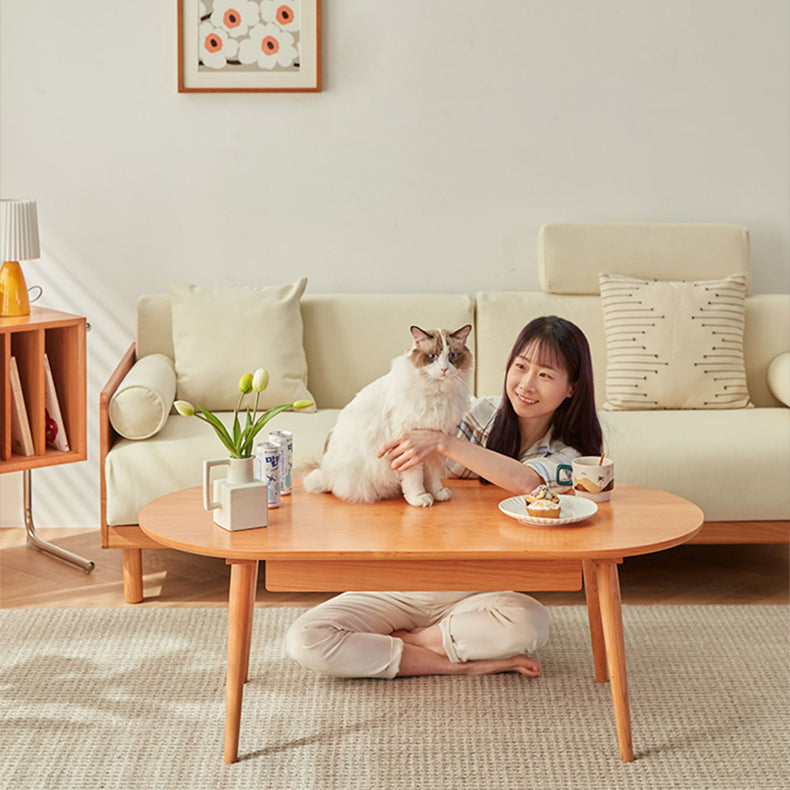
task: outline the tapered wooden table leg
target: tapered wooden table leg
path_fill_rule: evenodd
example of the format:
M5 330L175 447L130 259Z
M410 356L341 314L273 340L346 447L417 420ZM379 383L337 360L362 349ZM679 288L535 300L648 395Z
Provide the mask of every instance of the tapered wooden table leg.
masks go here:
M249 628L247 629L245 655L245 663L243 673L244 684L249 681L249 666L251 647L252 627L252 623L254 616L254 611L259 563L256 560L254 569L252 582L249 587L250 603L249 601L250 611L250 619Z
M606 654L609 670L614 711L620 756L623 761L630 762L634 759L627 683L621 598L616 560L601 560L596 562L600 606Z
M226 688L226 716L224 757L225 763L234 763L237 759L244 683L249 662L250 638L254 608L253 604L258 563L254 560L226 560L231 566L231 573L229 599L228 648L228 658Z
M592 560L584 560L582 564L584 579L584 585L590 630L595 674L596 681L600 683L607 681L608 677L606 655L601 615L597 577L597 571Z

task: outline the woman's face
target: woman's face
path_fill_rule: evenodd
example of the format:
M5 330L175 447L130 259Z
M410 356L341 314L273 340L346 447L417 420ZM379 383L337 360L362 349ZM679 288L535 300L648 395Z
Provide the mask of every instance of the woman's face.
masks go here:
M533 341L516 356L507 373L506 380L506 393L515 412L521 420L531 420L535 418L550 418L554 412L573 391L573 386L566 370L559 361L553 360L547 353L542 353L538 343Z

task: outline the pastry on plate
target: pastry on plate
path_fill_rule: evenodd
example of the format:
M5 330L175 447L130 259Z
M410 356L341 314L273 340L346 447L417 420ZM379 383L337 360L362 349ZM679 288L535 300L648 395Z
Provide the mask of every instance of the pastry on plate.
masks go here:
M561 507L559 497L551 490L550 486L544 484L536 488L529 494L525 496L527 511L530 516L538 518L550 518L557 519L560 517Z

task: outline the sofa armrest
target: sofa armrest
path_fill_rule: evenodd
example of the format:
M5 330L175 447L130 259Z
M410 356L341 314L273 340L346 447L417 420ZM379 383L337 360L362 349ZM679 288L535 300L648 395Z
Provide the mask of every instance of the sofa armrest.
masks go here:
M102 547L107 547L106 539L107 535L105 461L107 455L118 436L113 429L109 419L109 402L122 381L134 365L136 347L134 342L126 351L115 369L110 376L100 393L99 402L99 415L100 453L99 462L100 484Z

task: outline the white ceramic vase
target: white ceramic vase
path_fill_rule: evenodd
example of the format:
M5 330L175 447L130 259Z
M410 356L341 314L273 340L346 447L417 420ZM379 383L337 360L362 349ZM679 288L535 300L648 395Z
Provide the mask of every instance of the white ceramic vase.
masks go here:
M213 511L213 519L216 524L230 531L235 531L268 526L268 488L265 482L255 479L253 458L227 458L203 462L203 500L205 509ZM227 477L211 481L211 469L220 466L228 466Z

